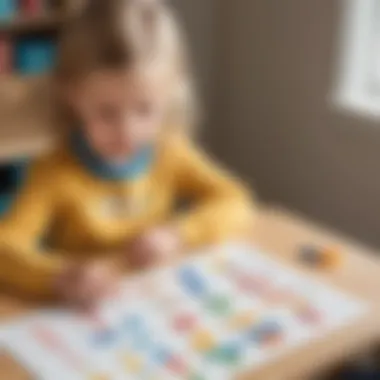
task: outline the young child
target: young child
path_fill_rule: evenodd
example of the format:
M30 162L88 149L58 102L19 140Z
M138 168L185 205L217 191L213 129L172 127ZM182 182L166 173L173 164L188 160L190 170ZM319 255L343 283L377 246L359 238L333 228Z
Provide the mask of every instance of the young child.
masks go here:
M143 267L169 262L183 250L233 237L250 228L252 213L250 197L242 186L210 162L185 135L190 123L191 82L178 28L167 5L157 0L93 0L68 27L62 38L57 68L54 78L59 108L66 124L63 142L50 156L41 159L33 165L28 180L18 197L13 208L0 224L0 281L10 288L40 296L58 296L78 305L92 304L109 292L117 281L116 269L122 272L122 265ZM178 198L192 201L191 210L174 213ZM47 234L53 251L43 248Z

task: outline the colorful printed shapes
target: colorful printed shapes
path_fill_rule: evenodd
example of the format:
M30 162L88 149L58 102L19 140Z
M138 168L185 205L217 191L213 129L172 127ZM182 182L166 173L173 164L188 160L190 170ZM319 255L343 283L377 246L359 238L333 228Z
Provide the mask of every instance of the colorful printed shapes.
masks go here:
M322 319L322 316L320 312L314 307L310 305L302 305L297 311L297 315L298 319L307 324L317 324L321 323Z
M116 342L118 338L118 334L116 331L109 329L103 329L105 330L101 330L97 331L93 337L92 343L97 346L108 346L112 345Z
M187 365L186 365L185 361L180 358L180 357L175 355L168 350L164 348L160 348L153 354L154 362L162 368L165 368L171 372L177 375L181 375L181 378L186 375L187 375L188 371Z
M150 335L142 317L138 315L133 315L126 318L122 326L117 326L119 327L114 329L106 328L102 328L97 331L92 337L92 343L97 346L111 346L116 343L119 338L123 336L123 332L128 333L130 338L132 339L132 343L135 343L135 349L143 349L147 347L150 343Z
M275 304L291 304L298 301L295 300L296 297L292 291L285 289L273 289L266 294L266 298L270 303Z
M215 295L217 296L212 296L206 301L205 308L211 313L218 316L227 316L231 311L231 303L228 297L221 295Z
M282 340L284 335L283 328L278 322L274 321L264 321L259 324L251 329L248 333L249 340L250 340L261 345L269 345L276 344Z
M252 276L247 274L243 274L239 273L241 274L236 274L234 275L236 283L240 289L241 290L246 293L253 294L261 294L267 291L268 289L269 284L267 279L256 276Z
M96 374L94 375L90 375L88 378L88 380L112 380L110 376L102 374Z
M110 376L103 374L93 374L88 377L88 380L112 380Z
M150 334L146 333L142 333L144 334L139 334L135 335L132 339L131 344L135 350L139 351L143 351L147 350L151 347L153 343L151 339Z
M125 327L129 335L130 340L131 338L131 343L134 349L139 351L148 349L152 344L151 334L148 330L147 326L144 321L143 317L138 315L134 315L128 317L125 322Z
M179 357L175 356L174 356L170 358L169 359L166 364L167 369L171 371L173 373L177 375L182 375L182 376L187 374L188 370L186 363Z
M152 357L155 363L162 367L165 366L171 357L171 353L170 351L164 348L158 348L152 353Z
M143 327L130 332L129 337L135 349L143 349L148 346L152 343L151 336L151 332L147 329L147 325Z
M216 348L211 352L209 356L210 360L212 360L224 365L234 366L240 363L242 351L241 347L237 344L232 343L228 343L220 346Z
M194 373L190 375L188 379L189 380L206 380L206 378L200 374Z
M144 321L142 316L138 315L131 315L127 317L124 322L124 326L126 330L134 332L143 330L145 327Z
M142 357L136 354L126 353L122 358L123 367L124 367L126 372L134 374L141 373L144 367L144 361Z
M184 332L184 333L188 332L192 330L197 326L198 320L196 316L192 314L188 313L186 313L176 316L173 322L173 327L175 331L180 332Z
M205 281L199 272L195 268L187 266L182 268L179 272L179 280L181 284L185 290L187 292L191 295L198 297L203 296L206 291L206 286Z
M243 311L233 316L227 323L227 325L228 329L236 331L240 331L248 329L249 327L253 325L253 324L257 318L257 314L254 311L250 310L246 310L248 311Z
M191 345L194 350L198 352L204 353L213 349L216 345L216 340L213 334L210 332L206 330L198 330L191 338Z

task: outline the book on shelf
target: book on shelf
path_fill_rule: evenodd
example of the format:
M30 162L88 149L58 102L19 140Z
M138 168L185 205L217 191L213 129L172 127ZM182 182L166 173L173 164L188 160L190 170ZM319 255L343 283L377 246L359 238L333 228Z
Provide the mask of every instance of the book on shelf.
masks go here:
M53 38L44 37L28 37L24 38L20 38L15 45L15 67L16 71L24 75L34 75L44 73L51 70L55 62L56 50L56 44Z
M23 14L30 15L37 15L42 13L46 11L46 6L48 2L45 0L20 0L20 9Z
M18 1L16 0L0 0L0 21L8 21L15 17L17 15L18 9Z

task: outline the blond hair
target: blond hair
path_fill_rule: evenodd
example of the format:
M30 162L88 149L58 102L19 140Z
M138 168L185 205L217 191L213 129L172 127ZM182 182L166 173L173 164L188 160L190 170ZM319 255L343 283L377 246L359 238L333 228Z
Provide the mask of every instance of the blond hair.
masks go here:
M189 63L182 33L172 11L164 1L160 0L90 0L70 23L63 32L59 49L58 62L54 75L54 79L59 88L63 86L74 85L92 72L103 69L127 69L141 65L165 65L171 70L174 80L173 97L168 115L168 124L175 125L181 125L187 129L194 124L196 112L193 83L190 72Z

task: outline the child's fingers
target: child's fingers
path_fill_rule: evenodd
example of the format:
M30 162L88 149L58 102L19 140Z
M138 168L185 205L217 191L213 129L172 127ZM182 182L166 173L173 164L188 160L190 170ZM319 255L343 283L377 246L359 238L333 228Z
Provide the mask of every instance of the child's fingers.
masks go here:
M144 267L151 263L154 258L154 254L149 244L148 244L144 242L140 242L132 247L131 251L130 251L128 256L128 260L133 266L138 267Z
M153 256L150 251L149 251L145 249L144 250L140 250L132 259L132 262L135 266L140 267L144 267L150 263L152 261L153 257Z
M111 273L105 273L101 276L99 272L96 276L88 278L82 283L80 297L80 301L85 307L90 308L94 306L103 300L115 294L118 287L118 282L111 278Z
M82 310L89 311L90 311L96 306L100 299L99 294L99 289L97 289L86 286L78 291L74 294L72 294L71 303L74 308L78 308Z
M110 281L110 282L104 285L100 290L99 295L100 299L104 299L111 298L117 295L120 289L120 284L116 281Z

